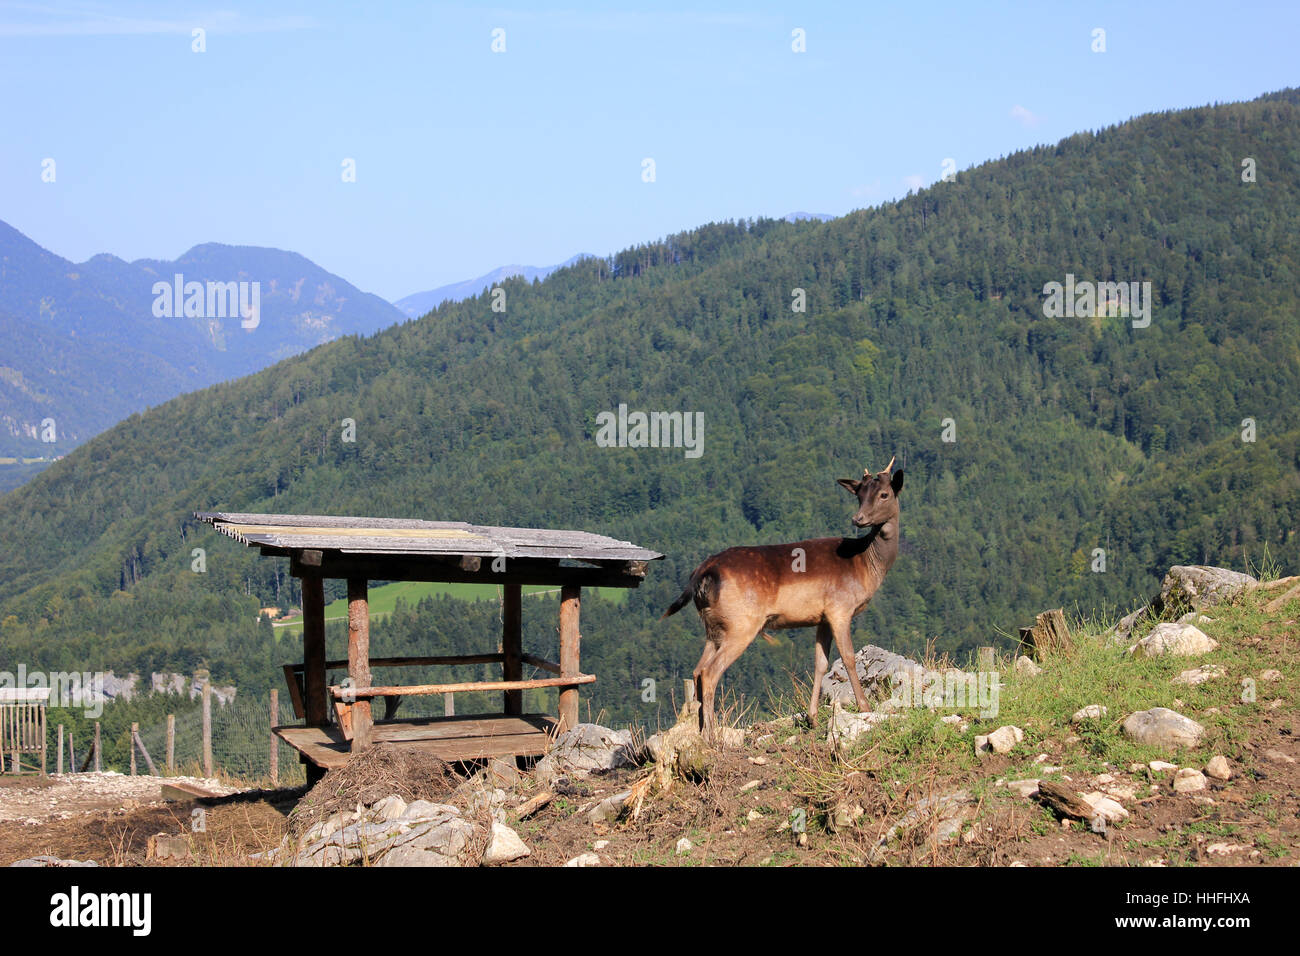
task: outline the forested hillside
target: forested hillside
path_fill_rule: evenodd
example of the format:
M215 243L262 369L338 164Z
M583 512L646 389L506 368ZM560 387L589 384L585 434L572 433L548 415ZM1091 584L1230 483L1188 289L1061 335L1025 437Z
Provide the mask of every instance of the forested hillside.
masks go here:
M275 667L301 653L295 640L279 648L256 607L297 600L283 561L261 558L193 521L193 510L361 514L582 529L627 539L668 554L624 607L592 601L583 606L584 666L602 678L588 698L618 720L647 716L640 681L687 676L698 658L702 630L693 612L657 619L699 559L726 546L848 533L853 503L834 479L905 460L901 556L854 637L910 653L927 643L954 652L997 641L1049 605L1102 614L1151 589L1170 564L1207 562L1244 569L1266 556L1293 573L1300 568L1300 249L1300 93L1292 90L1244 103L1158 114L981 165L903 200L824 223L769 220L715 224L560 270L539 284L507 280L503 312L486 293L368 338L346 337L247 378L181 397L102 434L0 502L0 634L6 659L68 669L212 667L214 679L253 690L277 680ZM483 647L495 642L496 608L441 599L374 627L375 654L413 647ZM623 403L631 410L703 413L703 455L689 458L681 448L598 448L595 417ZM1152 283L1149 326L1118 316L1044 317L1044 285L1067 280ZM727 686L755 695L811 670L811 635L781 631L775 647L759 641L727 675ZM553 603L527 602L525 642L544 649L554 640ZM206 549L206 573L192 572L192 548ZM1243 183L1243 159L1254 160L1255 181Z

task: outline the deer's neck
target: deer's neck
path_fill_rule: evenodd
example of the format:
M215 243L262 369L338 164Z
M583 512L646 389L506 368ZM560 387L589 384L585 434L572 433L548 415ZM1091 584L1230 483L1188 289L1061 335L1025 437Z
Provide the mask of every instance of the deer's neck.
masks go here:
M898 554L898 541L899 523L896 517L877 527L864 538L867 542L859 557L868 573L879 583L891 568Z

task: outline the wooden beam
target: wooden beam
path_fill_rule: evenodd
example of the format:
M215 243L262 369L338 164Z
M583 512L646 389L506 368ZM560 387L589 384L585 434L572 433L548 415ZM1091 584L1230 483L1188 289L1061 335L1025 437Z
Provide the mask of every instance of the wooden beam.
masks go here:
M560 672L564 680L580 673L580 615L581 589L573 585L564 585L561 591L560 618ZM575 682L563 687L559 696L559 720L561 732L571 729L577 725L579 716L579 692Z
M467 692L483 692L567 686L594 683L597 678L593 675L576 673L559 677L509 681L486 681L417 685L364 687L360 688L337 686L330 687L329 692L336 699L345 699L349 697L366 698L395 695L426 695Z
M348 635L349 673L353 686L366 687L372 684L369 656L368 586L366 579L350 578L348 582ZM351 707L352 727L352 748L355 753L367 749L371 743L372 716L369 700L359 700Z
M322 727L328 723L328 705L326 692L324 599L323 580L320 576L303 576L301 582L303 611L304 667L304 698L307 724Z
M304 719L306 714L302 682L303 664L285 664L283 669L290 696L291 704L296 718ZM342 662L339 666L346 666L346 662Z
M560 566L553 559L509 558L503 571L492 571L492 561L483 561L478 570L468 570L439 556L415 557L399 555L381 557L345 554L327 551L323 553L319 566L309 565L295 557L291 558L290 574L304 579L316 575L326 578L363 578L371 580L459 583L542 585L553 587L571 584L579 586L637 588L644 582L644 577L626 572L627 562L618 562L603 566L579 567Z
M523 654L520 659L525 663L530 665L557 675L561 674L561 669L558 664L544 659L538 656L530 654Z
M503 589L502 618L502 651L503 655L502 672L503 682L516 682L522 680L522 629L521 585L508 583ZM510 689L503 692L503 710L506 715L521 715L523 692L519 689Z

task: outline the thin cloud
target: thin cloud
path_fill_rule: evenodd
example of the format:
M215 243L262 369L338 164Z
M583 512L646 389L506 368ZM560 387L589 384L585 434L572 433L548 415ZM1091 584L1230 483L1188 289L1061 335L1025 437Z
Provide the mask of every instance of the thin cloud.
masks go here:
M199 12L185 18L117 15L96 6L82 5L58 5L2 4L0 12L0 37L134 36L180 34L189 35L195 27L201 27L213 34L262 33L292 31L315 28L317 24L313 18L298 16L260 18L229 11Z
M903 177L903 184L913 191L920 191L924 186L924 178L918 174L912 174Z
M1031 128L1037 126L1041 121L1041 117L1019 104L1015 104L1011 109L1009 115L1026 127Z

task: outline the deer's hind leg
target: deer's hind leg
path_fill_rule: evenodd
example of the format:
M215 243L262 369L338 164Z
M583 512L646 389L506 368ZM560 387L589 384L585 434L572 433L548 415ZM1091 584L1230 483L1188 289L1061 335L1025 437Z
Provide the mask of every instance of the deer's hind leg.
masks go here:
M809 721L815 727L817 722L817 714L821 693L821 684L828 667L830 649L833 638L833 632L829 624L824 621L817 626L816 632L814 676L808 712Z
M715 640L711 641L712 649L707 648L697 668L697 690L701 703L701 728L707 738L713 740L715 733L715 722L714 705L716 688L726 670L744 651L757 636L764 622L760 619L719 625Z

